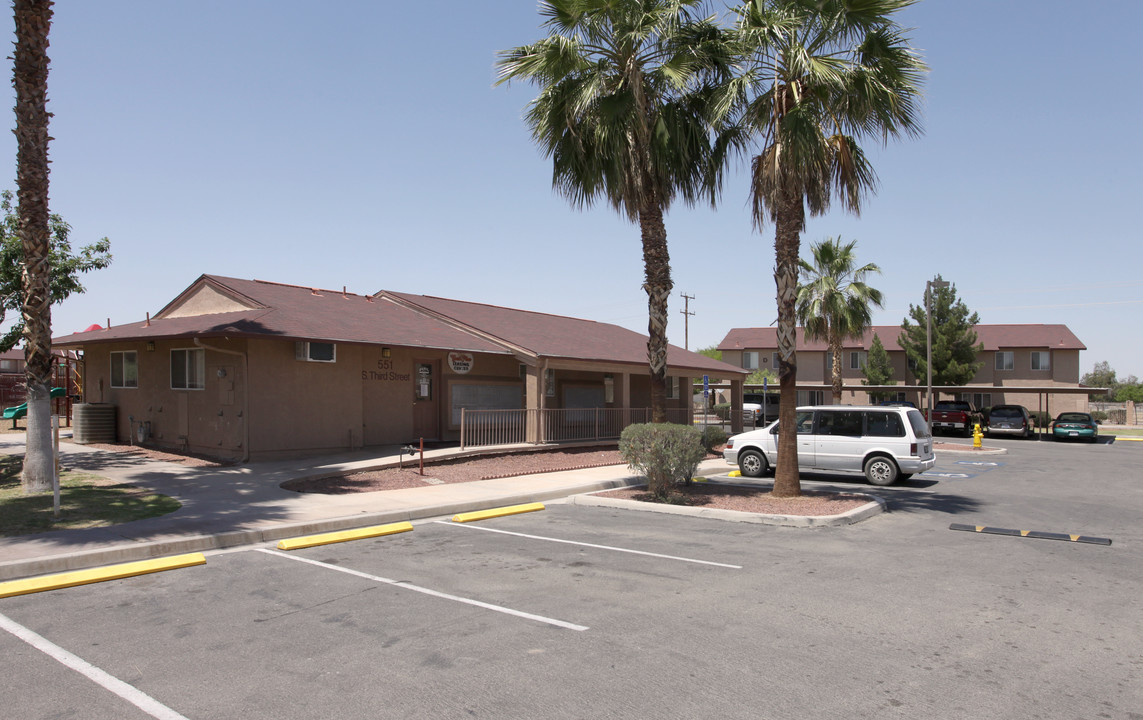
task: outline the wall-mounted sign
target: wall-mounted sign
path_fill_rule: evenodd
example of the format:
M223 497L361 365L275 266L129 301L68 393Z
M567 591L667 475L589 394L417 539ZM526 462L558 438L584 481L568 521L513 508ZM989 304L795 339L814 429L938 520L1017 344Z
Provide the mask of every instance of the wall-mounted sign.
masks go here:
M472 354L460 352L451 352L447 355L449 366L452 371L458 374L466 374L470 372L474 365L474 358Z

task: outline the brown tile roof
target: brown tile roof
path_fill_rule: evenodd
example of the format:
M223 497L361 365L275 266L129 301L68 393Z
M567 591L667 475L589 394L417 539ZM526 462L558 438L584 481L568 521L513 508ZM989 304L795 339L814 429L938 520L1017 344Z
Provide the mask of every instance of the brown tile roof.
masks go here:
M983 344L985 352L1008 348L1057 349L1064 350L1085 350L1086 348L1065 324L1008 324L986 325L975 325L979 343ZM718 346L718 350L763 350L777 347L777 329L773 327L758 328L733 328ZM887 351L903 351L897 340L902 331L900 326L874 326L866 331L861 340L847 339L842 346L849 349L860 348L868 350L872 343L874 332L878 335ZM796 348L800 351L828 351L828 345L823 341L806 341L803 328L797 328Z
M350 343L387 344L507 354L508 350L501 346L389 302L375 300L367 296L252 280L245 280L205 275L196 280L224 292L228 290L261 308L181 317L164 317L56 338L53 342L59 347L139 339L239 336L273 336L294 340L317 340Z
M618 326L581 319L436 297L386 291L379 293L482 330L509 344L526 349L536 356L643 364L647 362L647 336ZM741 373L741 369L673 345L668 347L668 364L673 367L726 373L729 369Z
M369 296L254 280L203 275L151 320L55 338L54 343L61 347L144 339L238 336L273 336L294 340L317 340L350 343L382 344L504 354L517 353L544 357L646 364L646 336L617 326L580 319L418 295L384 292ZM252 309L174 317L179 300L189 296L202 284ZM723 374L742 373L741 369L671 345L668 359L671 367Z

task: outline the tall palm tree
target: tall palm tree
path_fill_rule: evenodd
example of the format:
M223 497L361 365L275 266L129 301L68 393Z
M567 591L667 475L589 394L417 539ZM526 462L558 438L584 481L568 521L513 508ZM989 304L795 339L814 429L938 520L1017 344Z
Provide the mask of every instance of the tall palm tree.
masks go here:
M710 156L709 126L702 114L706 107L689 94L704 77L728 74L730 58L725 33L710 19L697 16L703 0L542 0L539 9L551 34L546 39L500 53L498 84L523 79L539 86L539 96L529 104L525 119L537 144L553 162L553 185L577 207L586 207L602 197L617 211L640 226L649 317L649 358L653 422L666 422L667 307L672 285L664 215L677 195L690 204L704 194L704 175Z
M849 338L862 338L872 321L871 306L882 307L882 293L864 282L870 274L881 272L880 267L871 263L856 268L855 240L843 246L840 237L834 239L828 238L812 246L813 264L800 260L803 283L798 289L796 304L797 321L804 326L807 338L827 341L832 355L832 386L833 404L841 405L842 385L842 343Z
M13 82L16 92L17 180L21 239L24 253L23 284L24 299L23 308L28 418L22 485L26 494L50 489L54 471L50 421L51 337L48 183L48 125L50 115L47 110L48 38L52 16L52 0L14 0L14 13L16 34Z
M723 132L719 146L744 149L760 143L762 149L752 160L751 195L755 225L760 228L767 219L775 224L780 402L779 462L773 492L777 496L800 495L794 420L796 403L796 302L800 261L800 234L805 228L806 213L825 214L835 196L847 210L858 213L864 196L875 188L877 178L858 141L867 137L911 136L920 134L918 102L925 66L892 16L916 0L749 0L737 8L737 35L747 60L743 71L729 84L717 110L735 119Z

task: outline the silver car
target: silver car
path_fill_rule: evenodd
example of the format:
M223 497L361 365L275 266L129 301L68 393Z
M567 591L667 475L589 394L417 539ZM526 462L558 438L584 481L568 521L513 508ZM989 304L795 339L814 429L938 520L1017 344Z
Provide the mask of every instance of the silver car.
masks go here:
M987 435L1013 435L1025 438L1030 437L1034 431L1034 421L1030 413L1025 407L1018 405L999 405L991 408L988 415L987 430Z
M936 464L932 438L923 415L916 408L871 406L816 406L798 408L796 418L798 465L800 470L845 473L863 473L869 482L876 485L886 485L932 468ZM745 477L760 477L777 465L778 422L765 428L733 436L727 442L724 457L729 464L737 465Z

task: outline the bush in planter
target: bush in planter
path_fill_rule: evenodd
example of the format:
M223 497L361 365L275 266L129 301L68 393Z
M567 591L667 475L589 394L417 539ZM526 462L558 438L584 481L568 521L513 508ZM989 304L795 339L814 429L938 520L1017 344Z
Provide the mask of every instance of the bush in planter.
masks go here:
M728 438L727 434L721 427L715 426L708 426L703 429L701 433L701 437L703 445L707 452L712 452L714 448L725 444Z
M639 424L628 426L621 435L619 446L622 459L647 479L649 493L664 499L669 494L671 486L676 483L690 483L696 470L706 453L700 432L692 427L666 423L662 424Z

